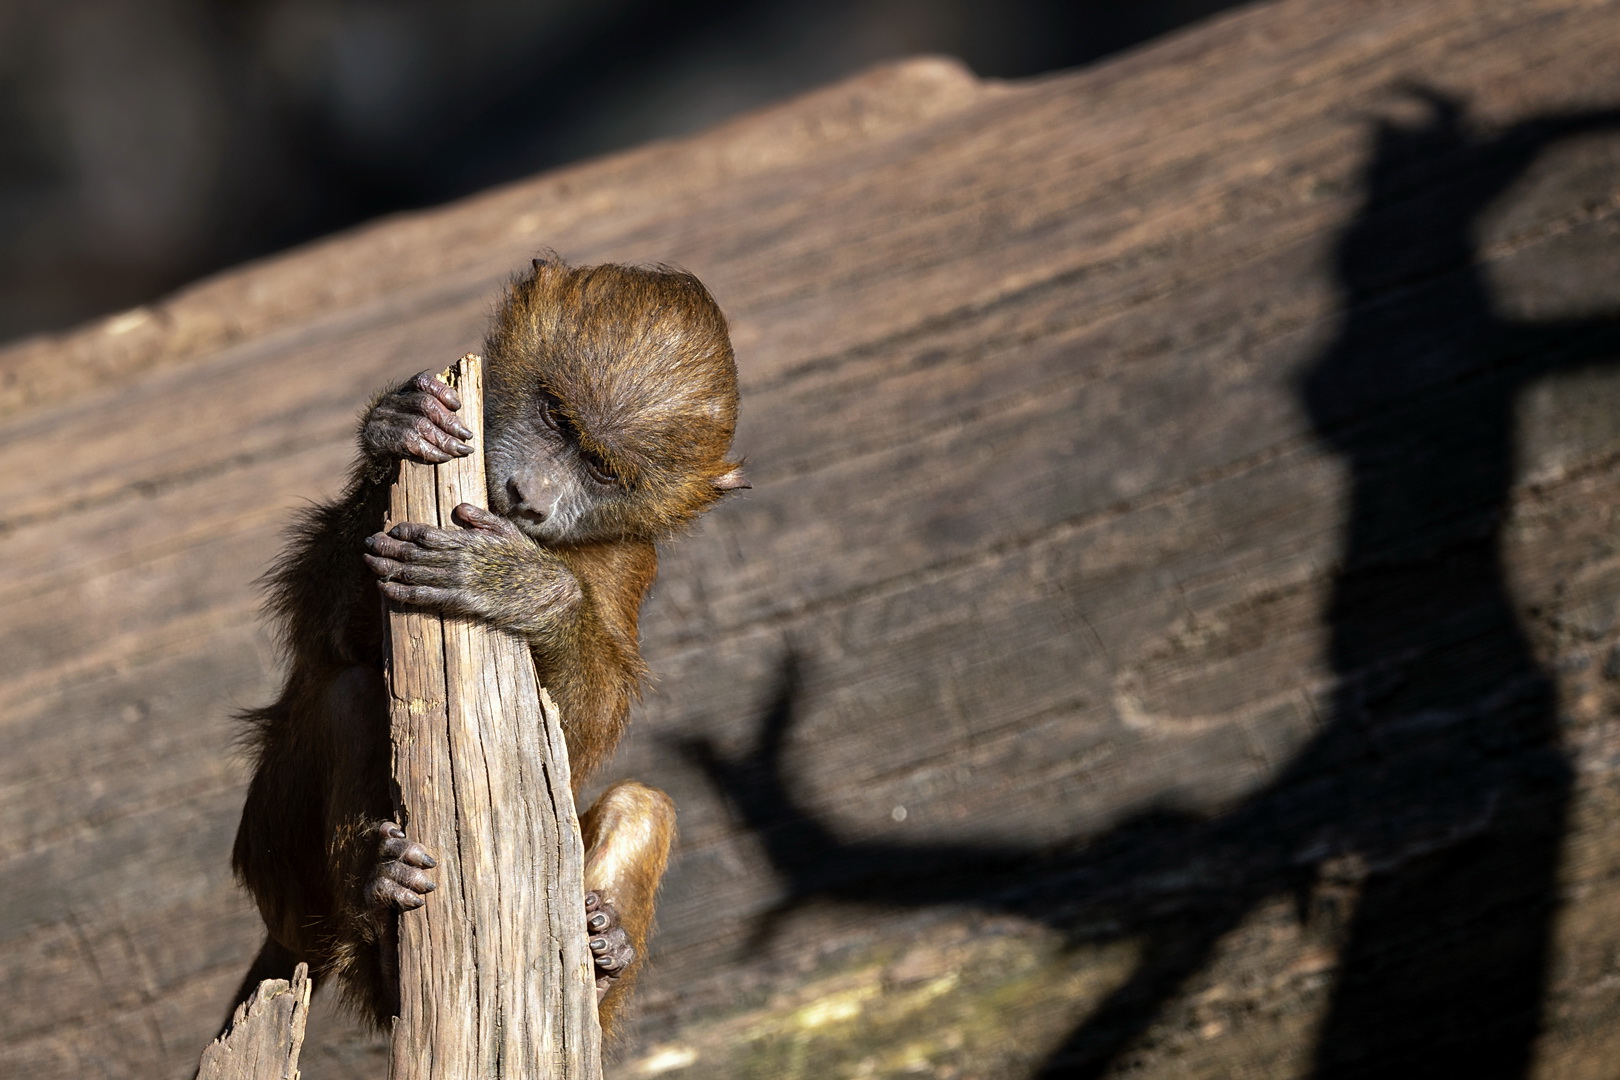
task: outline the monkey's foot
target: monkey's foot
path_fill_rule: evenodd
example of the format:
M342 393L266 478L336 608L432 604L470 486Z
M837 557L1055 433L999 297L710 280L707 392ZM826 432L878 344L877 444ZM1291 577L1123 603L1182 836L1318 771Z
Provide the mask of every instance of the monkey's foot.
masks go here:
M436 867L436 861L421 845L408 839L397 823L386 821L377 826L379 841L378 861L372 878L366 888L366 897L378 908L392 908L403 911L419 908L425 903L425 895L436 888L436 884L424 871Z
M589 934L588 947L593 956L597 976L596 981L597 999L599 1003L637 957L626 932L619 922L616 910L597 891L590 891L585 896L586 927Z

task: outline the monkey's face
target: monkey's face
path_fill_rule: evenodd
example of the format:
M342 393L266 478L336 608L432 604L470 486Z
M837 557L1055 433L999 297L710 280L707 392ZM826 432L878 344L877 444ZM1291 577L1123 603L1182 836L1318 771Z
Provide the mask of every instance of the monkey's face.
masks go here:
M738 411L736 374L723 316L697 279L676 271L609 266L575 269L539 262L530 276L513 282L486 344L486 460L491 508L545 544L567 544L626 538L656 540L679 530L716 501L724 491L748 485L727 457Z
M633 432L633 425L587 427L594 413L568 403L556 392L536 385L515 393L504 389L489 402L503 407L486 410L486 466L490 509L510 519L535 540L555 546L625 538L658 539L677 530L710 506L726 490L747 484L721 454L694 455L688 441L714 422L706 415L666 412L658 424L639 414L642 430ZM710 437L699 442L719 442L722 451L727 442ZM620 401L633 414L634 401ZM519 394L525 407L513 408Z
M487 432L485 457L490 508L514 522L528 535L546 544L568 544L608 538L618 533L616 524L630 491L604 459L582 444L578 429L553 393L542 390L535 392L532 410L504 417Z

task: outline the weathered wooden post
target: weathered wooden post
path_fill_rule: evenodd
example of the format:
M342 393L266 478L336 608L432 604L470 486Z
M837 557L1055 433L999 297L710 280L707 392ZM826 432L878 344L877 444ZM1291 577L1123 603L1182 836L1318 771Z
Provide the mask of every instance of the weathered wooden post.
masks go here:
M594 982L584 929L582 844L571 792L568 761L556 707L539 687L526 645L481 624L390 604L388 672L399 822L438 859L437 888L424 907L399 918L400 1013L393 1032L391 1080L598 1080L602 1071ZM461 420L474 431L475 454L433 467L404 461L392 492L389 525L408 520L452 528L451 511L463 501L486 507L481 359L469 354L443 376L462 396Z
M262 981L253 997L237 1006L229 1029L204 1050L196 1076L198 1080L299 1080L298 1062L303 1042L312 987L306 964L298 964L291 981L275 979Z

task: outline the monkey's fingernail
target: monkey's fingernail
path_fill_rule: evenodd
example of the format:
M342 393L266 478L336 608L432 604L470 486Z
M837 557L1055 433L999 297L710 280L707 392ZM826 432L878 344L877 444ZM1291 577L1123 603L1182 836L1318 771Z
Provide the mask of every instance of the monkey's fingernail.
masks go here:
M464 440L470 440L474 438L474 434L472 430L464 425L458 424L452 430L458 437Z
M609 956L604 956L597 959L596 963L599 968L605 971L611 971L615 970L620 966L617 959Z
M588 927L593 930L603 930L608 924L609 920L605 913L598 912L588 920Z
M593 911L600 905L600 898L598 892L592 891L586 894L584 903L587 912Z
M473 447L467 443L458 441L452 443L449 449L453 452L460 455L470 455L473 451ZM470 437L470 433L461 437L465 438Z
M430 869L435 868L437 864L436 860L430 855L423 853L418 855L418 862L424 868Z
M385 836L392 838L403 838L405 834L401 828L395 823L390 822L383 824L382 831Z
M608 947L608 942L603 938L600 937L589 940L589 947L593 953L602 953L606 951Z

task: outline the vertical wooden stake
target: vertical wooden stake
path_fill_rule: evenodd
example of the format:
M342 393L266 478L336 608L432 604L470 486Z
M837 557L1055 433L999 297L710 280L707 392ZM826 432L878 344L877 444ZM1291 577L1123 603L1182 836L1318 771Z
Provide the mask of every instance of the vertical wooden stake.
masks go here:
M299 1080L298 1062L304 1037L311 990L307 966L301 963L296 966L291 983L278 979L262 981L251 999L237 1006L229 1029L204 1050L196 1076L197 1080Z
M393 1030L391 1080L599 1080L602 1071L594 981L584 928L583 852L557 709L537 683L531 658L523 642L477 623L389 604L389 676L399 822L438 859L437 887L423 908L399 917L400 1015ZM453 529L452 510L463 501L485 507L482 360L469 354L443 376L464 401L459 416L474 433L475 454L434 467L404 461L392 494L389 525L409 520Z

